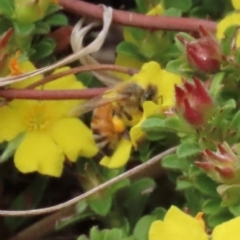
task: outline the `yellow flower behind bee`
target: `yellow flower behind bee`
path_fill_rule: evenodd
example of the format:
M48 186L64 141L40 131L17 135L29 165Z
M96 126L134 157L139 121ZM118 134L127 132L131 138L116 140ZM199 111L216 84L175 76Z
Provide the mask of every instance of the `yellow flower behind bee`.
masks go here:
M141 126L144 121L149 117L155 115L161 115L170 108L175 105L175 101L174 84L181 84L182 81L180 76L169 72L161 68L161 66L156 62L152 61L144 64L141 69L139 73L135 74L129 81L136 83L145 89L150 85L155 86L159 95L157 99L157 103L150 101L145 101L143 104L143 112L136 124L130 130L130 140L128 140L123 137L118 145L117 149L111 157L105 156L99 163L109 168L118 168L124 166L127 162L129 160L132 146L136 148L139 142L145 137L145 133L141 130Z
M136 125L131 128L130 133L130 137L134 147L137 147L138 143L144 138L145 134L141 129L142 123L149 117L158 115L159 116L164 114L164 112L172 108L175 104L175 95L174 86L182 84L181 76L169 72L164 69L162 69L160 65L156 62L148 62L150 63L144 64L140 72L132 77L134 82L136 82L141 85L145 90L148 85L156 86L159 96L156 104L151 101L147 101L143 103L143 114L141 120Z
M49 101L45 100L38 101L36 100L13 100L6 105L0 108L1 119L0 124L0 142L7 141L11 141L20 137L21 141L17 148L14 157L14 162L19 171L26 173L37 171L40 173L57 177L61 175L65 158L73 162L77 160L78 156L90 157L95 155L98 150L93 140L91 131L78 118L72 117L68 117L68 112L81 101L77 100L62 100L58 101L54 100ZM46 84L42 87L46 90L67 89L80 89L85 87L78 81L74 75L68 75ZM11 85L12 88L23 88L32 83L42 78L40 75L22 82ZM27 72L36 69L28 60L20 64L20 68L23 72ZM69 67L64 67L55 72L66 71Z

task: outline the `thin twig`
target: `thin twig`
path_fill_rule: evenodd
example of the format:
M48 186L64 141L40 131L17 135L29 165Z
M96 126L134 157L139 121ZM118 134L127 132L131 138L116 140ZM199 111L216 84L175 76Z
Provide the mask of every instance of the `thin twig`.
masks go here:
M176 151L177 147L174 147L169 149L164 152L157 155L150 159L146 162L134 168L127 171L112 179L92 189L87 192L68 201L51 207L44 208L32 210L22 210L18 211L10 210L12 211L6 210L0 210L0 215L5 216L28 216L44 214L56 211L61 210L75 204L80 201L85 199L109 187L123 179L128 178L132 176L141 171L143 171L151 165L153 165L157 163L164 157Z
M213 21L194 18L177 17L155 16L149 16L141 14L126 11L114 10L113 13L113 22L119 24L126 26L131 26L136 27L153 30L163 30L186 31L199 31L199 26L203 26L206 30L210 31L215 32L217 24ZM95 19L102 20L102 10L101 6L77 0L60 0L60 4L64 7L64 9L79 16L79 15L83 16L87 16Z

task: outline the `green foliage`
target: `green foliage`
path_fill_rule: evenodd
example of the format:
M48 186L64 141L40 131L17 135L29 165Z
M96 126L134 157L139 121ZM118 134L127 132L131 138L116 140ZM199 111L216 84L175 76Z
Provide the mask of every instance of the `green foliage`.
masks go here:
M50 38L43 38L41 41L36 44L33 45L35 52L31 57L34 61L38 61L43 59L49 56L53 53L54 50L56 45L54 40Z
M22 210L28 209L32 209L37 206L40 201L42 198L48 182L48 179L45 177L40 176L42 175L37 175L24 191L19 194L12 203L10 209L15 210L23 209ZM10 218L5 218L5 223L9 230L13 232L14 231L18 229L27 220L26 218L22 218L20 219L16 217L8 217Z
M185 0L181 1L173 0L165 0L164 2L164 6L167 8L175 8L182 11L182 12L186 12L190 10L192 6L192 0Z
M13 15L14 11L14 0L1 0L0 3L0 11L1 15L3 15L9 18Z

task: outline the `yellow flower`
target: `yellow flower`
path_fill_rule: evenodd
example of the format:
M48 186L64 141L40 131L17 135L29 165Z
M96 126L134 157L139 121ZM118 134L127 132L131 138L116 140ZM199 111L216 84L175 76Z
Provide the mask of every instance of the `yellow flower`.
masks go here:
M119 143L116 150L114 151L113 155L109 157L107 156L104 157L100 162L100 164L107 167L112 169L117 168L119 168L125 165L129 159L131 151L132 146L131 141L128 140L124 138L122 138Z
M26 173L37 171L42 174L45 174L57 177L61 175L65 158L71 161L76 161L78 156L90 157L96 154L98 150L93 140L91 131L78 119L73 117L68 117L69 111L81 101L75 100L48 101L44 100L40 101L34 100L14 100L0 109L1 120L0 123L0 142L13 140L17 137L21 139L21 143L17 147L14 157L14 162L19 171ZM66 89L80 89L85 87L76 78L74 75L69 75L46 84L42 87L47 90ZM12 88L23 88L31 83L41 79L41 75L24 81L11 85ZM36 68L30 62L26 61L19 66L24 73L30 71ZM68 69L67 66L56 71L64 71Z
M240 225L240 217L237 217L233 219L223 223L214 228L212 235L212 240L227 240L225 239L232 240L239 240L240 238L239 230L238 229Z
M121 167L125 165L129 159L131 151L132 145L136 148L140 140L145 137L145 135L141 128L142 123L149 117L155 115L160 115L170 108L174 106L175 102L174 85L177 84L181 84L181 77L175 74L169 72L161 68L157 62L152 61L143 65L139 73L134 75L129 81L134 82L141 86L145 90L149 85L156 86L159 96L157 99L157 103L150 101L145 101L143 104L143 112L139 117L136 113L133 119L133 124L135 124L130 130L130 137L131 141L126 139L122 138L114 154L110 157L104 157L99 163L109 168L117 168Z
M165 216L163 221L159 220L153 222L150 227L149 234L149 240L204 240L209 240L208 236L202 226L202 223L198 220L188 215L180 210L176 207L172 206L168 211Z
M159 5L155 5L157 6L155 7L148 12L147 15L152 16L159 16L163 14L165 9L164 8L162 4L157 4Z
M159 220L153 222L150 227L149 234L149 240L178 240L182 239L187 240L209 240L210 238L205 231L201 218L199 222L199 217L194 218L188 215L180 210L176 207L172 206L168 211L165 216L163 221ZM221 224L214 228L212 235L212 240L240 240L240 235L238 232L238 228L240 224L240 217L236 217L236 218Z
M158 115L162 115L163 113L171 108L175 105L175 98L174 85L183 83L180 76L162 69L160 65L156 62L150 62L145 64L144 64L140 72L132 77L134 82L136 82L141 85L145 90L148 85L156 86L159 96L157 104L151 101L147 101L143 103L143 114L141 120L136 125L131 128L130 133L131 140L134 147L137 147L138 142L144 138L145 134L141 129L142 123L148 118L152 116Z
M234 9L239 10L240 10L240 2L237 0L233 0L231 1L234 8Z
M240 13L233 13L227 16L218 23L217 28L217 38L220 40L224 38L225 37L224 33L226 29L232 25L240 25ZM237 48L238 47L240 46L240 36L238 33L236 41Z

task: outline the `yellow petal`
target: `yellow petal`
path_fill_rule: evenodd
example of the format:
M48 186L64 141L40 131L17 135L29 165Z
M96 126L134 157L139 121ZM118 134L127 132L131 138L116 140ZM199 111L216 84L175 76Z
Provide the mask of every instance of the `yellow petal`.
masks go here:
M240 222L240 217L237 217L231 220L221 224L214 228L212 235L212 240L239 240L240 238L239 230Z
M44 85L44 89L49 89L47 90L54 89L52 90L59 89L81 89L85 88L83 84L79 81L78 80L74 74L70 74L56 79ZM54 74L67 71L71 69L70 67L63 67L54 71L53 74Z
M217 33L216 35L219 40L223 38L224 38L224 33L227 28L232 25L240 25L240 13L234 13L232 14L231 14L227 16L223 19L217 24Z
M157 221L155 221L151 224L149 232L149 238L147 239L152 240L166 240L162 238L162 235L164 235L164 233L166 229L165 230L165 225L163 221L159 220ZM171 240L173 239L168 239Z
M7 141L9 141L13 139L20 133L25 130L22 124L21 123L20 118L21 116L17 113L19 112L14 109L14 103L17 101L13 101L10 106L11 107L7 106L0 107L0 114L1 118L0 123L0 142Z
M161 69L161 67L157 62L151 61L152 62L145 63L142 67L139 73L133 75L132 79L133 81L138 83L139 84L144 88L146 88L149 84L153 84L155 81L156 77L159 73Z
M42 79L43 75L39 74L41 75L38 75L34 77L29 78L23 81L18 82L13 84L11 84L11 88L24 88L33 83L41 79ZM34 71L36 69L34 65L29 61L25 61L21 63L19 63L19 66L23 73Z
M147 101L143 103L143 115L141 120L136 125L131 128L130 133L130 137L133 145L136 149L141 140L145 137L145 132L142 131L141 126L144 121L151 116L153 116L160 115L162 112L162 110L160 106L150 101Z
M60 147L56 145L49 135L45 134L41 132L28 132L22 142L19 146L15 154L14 159L15 165L20 172L27 173L37 171L42 174L58 177L60 176L62 172L64 159L64 155Z
M124 53L118 53L116 59L115 64L117 65L124 66L130 68L140 69L143 64L143 61L130 55L128 55ZM132 77L128 74L117 72L114 74L121 79L123 80L127 80L131 78Z
M181 85L182 81L181 76L167 71L166 70L162 70L159 74L157 79L156 79L155 83L158 86L160 95L159 102L162 106L162 108L167 109L175 105L175 90L174 86L177 85Z
M132 145L130 141L126 139L122 138L119 143L114 153L111 157L105 156L100 162L100 164L109 168L119 168L125 165L129 159Z
M234 9L239 10L240 10L240 1L238 0L231 0L232 4L234 8Z
M165 235L161 237L161 240L177 240L181 239L188 240L208 240L208 236L203 228L201 222L194 218L181 211L181 210L174 206L172 206L168 211L165 216L164 221L166 229L165 231Z
M94 142L91 130L85 125L84 126L83 122L76 118L65 118L57 121L54 125L51 130L51 135L58 146L62 149L64 153L70 161L76 161L79 155L80 156L91 157L95 155L98 151L98 149L95 143Z
M151 226L149 232L149 240L207 240L209 239L203 228L201 222L196 219L184 213L176 207L172 206L168 211L165 216L164 221L154 221Z
M77 90L85 88L83 84L79 81L77 79L75 75L71 74L63 77L59 78L44 85L44 89L47 90L62 90L75 89ZM54 111L58 111L60 115L64 117L68 115L71 110L76 106L84 102L83 100L58 100L56 101L51 101L51 104L56 106L52 109L57 109ZM69 70L71 68L67 67L63 67L54 71L54 73L57 73Z
M148 15L155 16L159 16L163 14L164 12L164 7L160 4L157 5L157 6L150 10L147 14Z

